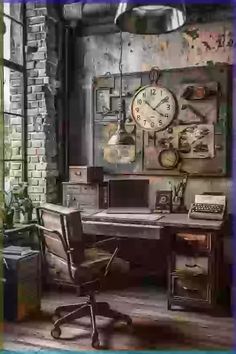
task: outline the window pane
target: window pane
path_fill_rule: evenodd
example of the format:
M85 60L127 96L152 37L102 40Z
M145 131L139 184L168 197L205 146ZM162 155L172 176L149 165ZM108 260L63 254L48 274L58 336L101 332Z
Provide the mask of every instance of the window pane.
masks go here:
M10 112L18 115L18 114L22 115L23 113L23 74L17 71L11 69L7 67L4 67L4 108L3 108L5 112Z
M10 191L13 186L19 184L21 181L22 183L22 169L23 163L19 161L20 162L9 161L11 162L5 162L4 165L4 188L6 192Z
M23 8L22 3L13 3L15 4L10 4L10 16L14 18L18 21L22 22L23 20Z
M22 65L23 63L23 26L10 19L5 16L4 17L4 21L6 28L6 30L4 34L4 42L3 47L4 59L6 59Z
M7 160L13 160L11 159L21 160L23 155L22 146L22 140L23 118L18 116L13 116L8 114L4 114L4 159Z
M3 6L3 10L4 14L6 14L10 16L18 21L22 22L23 20L23 7L21 3L8 3L4 2Z

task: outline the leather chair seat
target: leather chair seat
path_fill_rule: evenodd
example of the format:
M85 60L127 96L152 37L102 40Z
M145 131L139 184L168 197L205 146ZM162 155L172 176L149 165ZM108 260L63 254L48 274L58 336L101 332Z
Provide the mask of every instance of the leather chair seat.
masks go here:
M108 252L96 247L94 247L85 249L84 254L85 254L84 261L78 265L72 264L71 270L76 284L80 285L84 282L88 282L96 279L100 277L104 274L105 268L107 264L111 257L111 254ZM46 252L46 261L48 268L48 274L49 278L54 279L60 282L65 282L73 284L68 272L68 268L67 261L57 256L52 253ZM118 257L115 257L111 265L110 270L111 273L127 273L129 270L129 262L126 261Z

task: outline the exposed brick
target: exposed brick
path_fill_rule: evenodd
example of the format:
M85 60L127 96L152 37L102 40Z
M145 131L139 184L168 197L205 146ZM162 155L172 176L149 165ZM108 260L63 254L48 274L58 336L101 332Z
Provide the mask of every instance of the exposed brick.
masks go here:
M43 143L42 140L33 140L32 143L32 147L37 148L38 148L42 147ZM38 160L38 157L37 158Z
M39 93L37 92L42 92L43 90L43 86L41 85L36 85L38 86L33 86L32 88L32 92L37 93L35 92Z
M26 68L29 69L34 69L35 65L35 62L34 61L30 61L26 63Z
M30 69L32 70L29 70L27 74L28 74L28 77L38 77L38 71L33 69L34 70Z
M39 184L39 180L35 178L32 178L29 182L30 185L34 186L38 186Z
M35 64L35 68L40 69L42 69L46 67L46 61L45 60L43 61L37 61Z
M33 202L36 201L40 201L40 195L31 193L30 196L30 197Z
M36 155L36 149L34 148L29 148L28 147L27 152L29 156L31 155L35 156L33 155Z
M37 178L41 178L42 176L42 172L40 171L33 171L32 173L32 177Z
M32 101L35 100L36 100L36 94L31 94L27 95L27 97L28 101L31 101L32 99Z
M33 16L35 17L30 17L28 20L28 24L31 25L37 24L44 23L45 19L45 16Z
M46 53L44 52L35 52L37 53L32 53L32 60L42 60L46 58Z

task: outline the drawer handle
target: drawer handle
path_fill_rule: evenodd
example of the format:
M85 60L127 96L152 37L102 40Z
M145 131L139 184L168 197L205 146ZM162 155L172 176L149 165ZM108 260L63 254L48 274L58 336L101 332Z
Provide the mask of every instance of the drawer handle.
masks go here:
M183 286L183 289L187 291L196 292L200 291L199 290L195 288L189 288L185 286Z
M75 175L80 176L81 176L81 172L76 172L78 171L74 172Z
M185 266L189 268L194 268L199 267L197 264L191 265L186 263Z

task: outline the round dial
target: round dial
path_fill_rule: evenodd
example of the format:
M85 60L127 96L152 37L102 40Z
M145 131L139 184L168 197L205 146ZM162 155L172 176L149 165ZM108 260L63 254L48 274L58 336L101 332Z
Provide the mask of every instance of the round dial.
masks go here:
M178 153L175 149L169 148L168 149L164 149L160 152L159 157L159 162L162 167L169 169L175 168L179 161L179 157Z
M131 112L132 116L135 121L142 129L147 130L159 131L165 129L172 121L174 117L176 109L176 105L175 100L173 95L170 91L163 87L155 86L147 85L138 90L133 98L131 106Z

